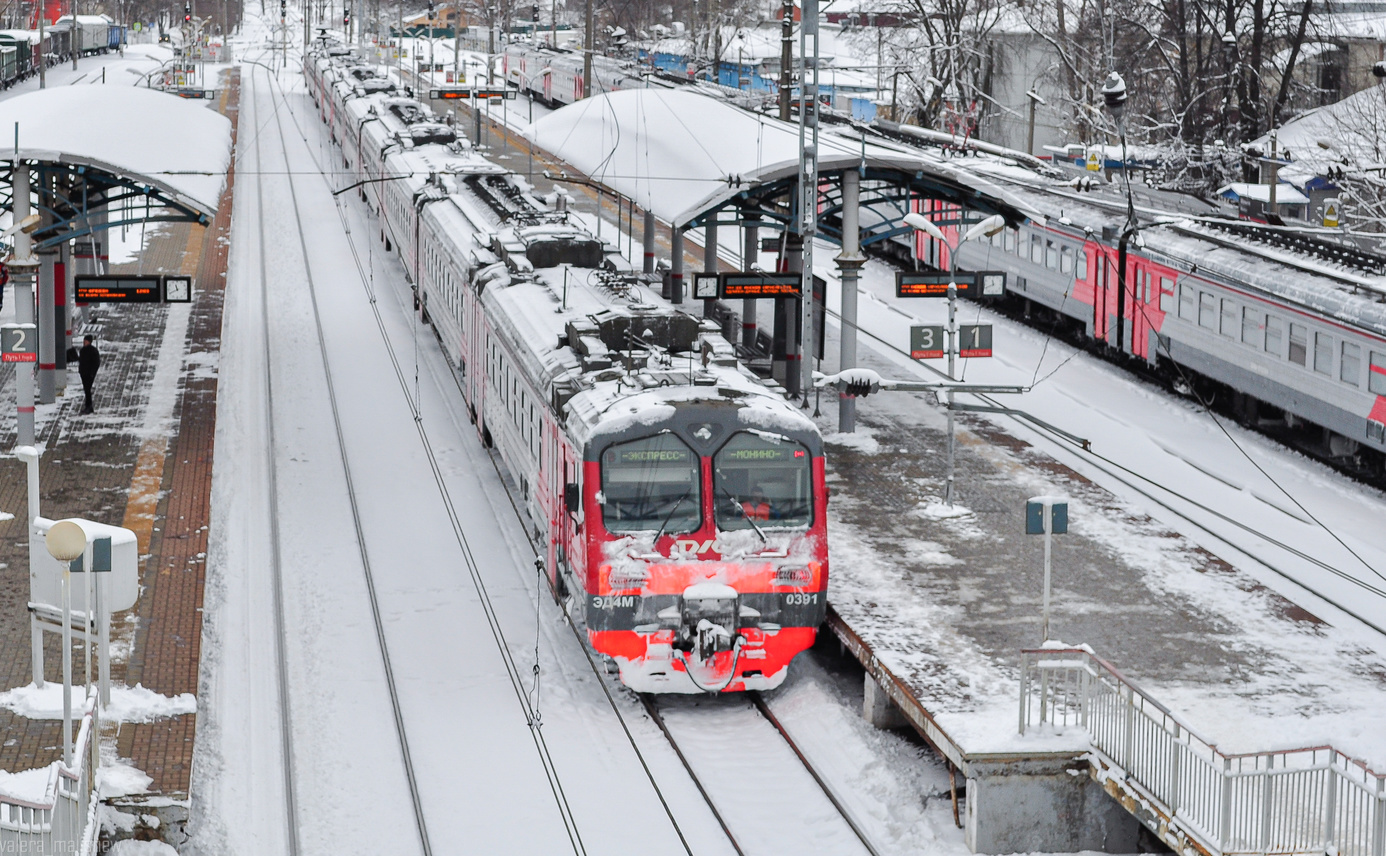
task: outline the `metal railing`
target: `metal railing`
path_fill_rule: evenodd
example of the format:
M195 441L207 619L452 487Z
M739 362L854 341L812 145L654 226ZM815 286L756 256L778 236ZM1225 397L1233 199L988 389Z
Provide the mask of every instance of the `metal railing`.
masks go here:
M1229 755L1190 728L1105 661L1083 649L1022 650L1019 726L1021 734L1041 723L1058 728L1082 727L1089 735L1093 752L1123 773L1127 786L1134 785L1175 827L1213 852L1223 854L1282 854L1335 853L1341 856L1386 856L1386 778L1329 746Z
M81 721L74 757L76 769L68 769L60 759L49 766L43 799L31 801L0 794L0 853L57 853L90 856L96 853L99 825L96 821L97 802L92 786L99 755L95 714L89 703L87 712Z

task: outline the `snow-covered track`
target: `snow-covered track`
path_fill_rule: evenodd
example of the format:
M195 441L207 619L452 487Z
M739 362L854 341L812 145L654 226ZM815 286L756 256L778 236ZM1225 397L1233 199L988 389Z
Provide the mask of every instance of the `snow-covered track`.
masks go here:
M360 559L370 600L370 609L389 694L389 700L414 813L414 823L422 852L427 856L432 853L419 787L415 773L374 577L363 528L358 498L352 479L352 470L342 429L342 421L320 316L315 283L296 189L291 178L288 183L304 259L303 273L313 304L317 341L324 365L342 472L346 480ZM276 507L272 516L272 539L275 543L276 619L279 635L278 659L286 788L288 798L290 856L297 856L301 849L296 815L291 710L285 647L287 641L282 578L282 559L279 549L279 511ZM265 338L267 407L271 439L269 465L272 504L278 505L274 428L273 365L271 342L268 334ZM253 105L254 146L257 164L257 192L262 200L266 173L262 157L261 131L267 122L258 116L258 107ZM271 116L279 132L280 150L286 174L292 172L285 139L282 116L277 106ZM262 288L267 289L268 273L264 268L268 254L263 217L259 229ZM272 92L279 82L265 66L255 63L253 72L263 73ZM267 330L269 325L269 298L267 291L262 296ZM255 99L247 99L242 105L253 104Z
M879 856L879 851L821 773L814 766L758 692L750 692L741 697L690 698L641 694L640 700L677 755L737 853L746 856L777 852L782 843L777 837L786 824L798 823L817 827L814 833L823 853L862 853Z

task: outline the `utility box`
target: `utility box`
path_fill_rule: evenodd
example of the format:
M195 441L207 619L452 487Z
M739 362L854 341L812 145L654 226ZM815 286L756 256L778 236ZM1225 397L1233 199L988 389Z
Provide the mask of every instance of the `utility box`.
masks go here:
M92 569L93 540L107 537L111 539L110 573L105 578L105 609L108 614L133 608L139 598L139 549L135 533L129 529L83 520L76 520L87 535L88 544L83 559L83 568ZM56 521L38 517L30 534L31 565L30 602L61 610L61 587L64 564L48 553L45 540L48 531ZM87 585L83 574L76 574L71 587L71 607L74 612L88 612Z
M1067 530L1068 514L1068 502L1065 498L1045 497L1036 497L1028 500L1026 507L1026 534L1037 535L1045 535L1044 519L1048 509L1053 526L1049 531L1053 534L1065 534Z

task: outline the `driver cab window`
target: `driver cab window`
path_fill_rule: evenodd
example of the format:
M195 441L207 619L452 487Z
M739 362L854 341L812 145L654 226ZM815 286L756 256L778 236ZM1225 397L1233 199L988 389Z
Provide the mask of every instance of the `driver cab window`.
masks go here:
M609 532L662 531L667 534L685 533L697 530L701 523L700 469L698 456L673 434L664 434L611 446L602 453L601 464L603 523Z
M717 526L723 530L757 528L806 527L812 520L812 476L811 459L806 447L796 442L775 436L742 432L733 435L714 457L714 481Z

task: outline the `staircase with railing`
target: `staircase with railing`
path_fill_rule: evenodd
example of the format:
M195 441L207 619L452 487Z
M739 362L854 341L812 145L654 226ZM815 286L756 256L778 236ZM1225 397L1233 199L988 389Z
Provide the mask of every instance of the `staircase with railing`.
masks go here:
M1339 856L1386 856L1386 777L1330 746L1251 753L1224 753L1105 661L1085 649L1049 648L1022 651L1019 725L1021 734L1037 728L1083 728L1090 738L1093 776L1178 852L1190 846L1209 854L1335 854Z

